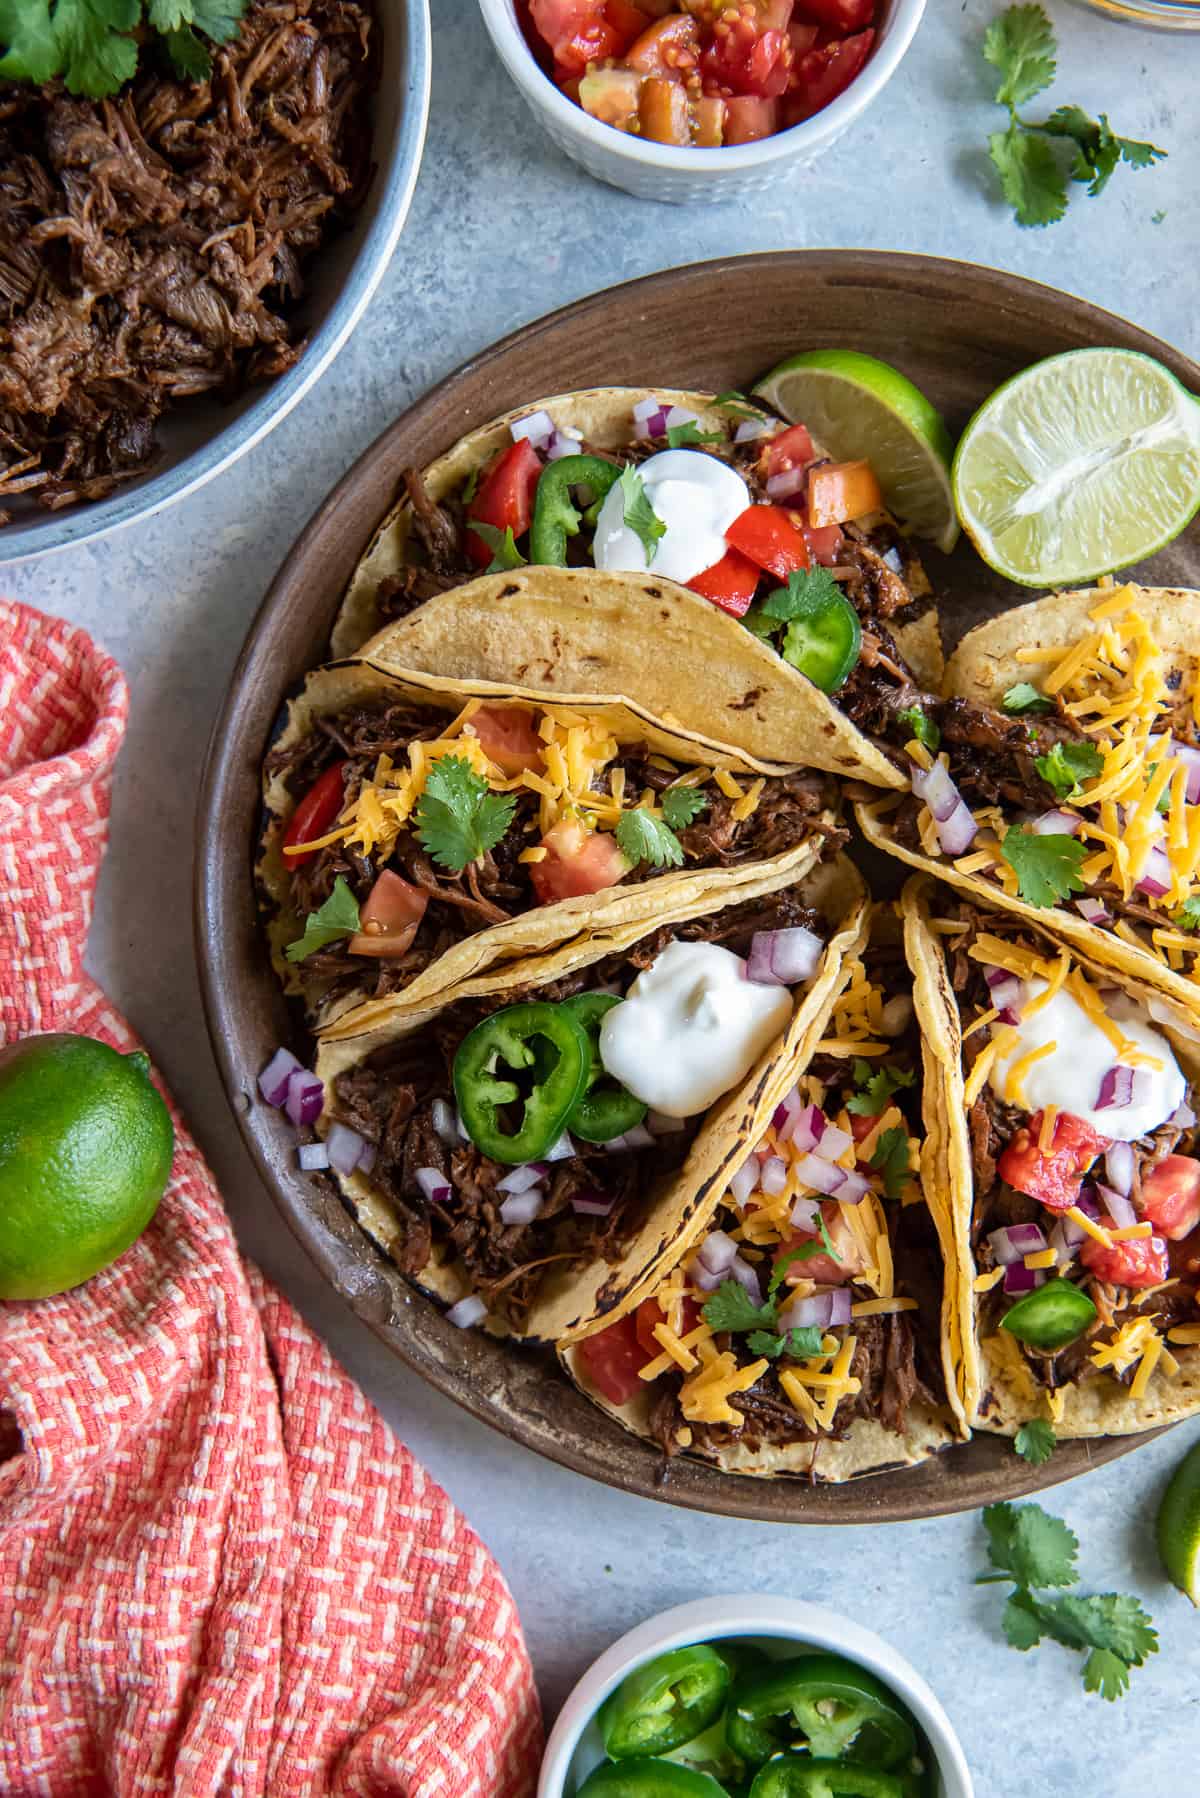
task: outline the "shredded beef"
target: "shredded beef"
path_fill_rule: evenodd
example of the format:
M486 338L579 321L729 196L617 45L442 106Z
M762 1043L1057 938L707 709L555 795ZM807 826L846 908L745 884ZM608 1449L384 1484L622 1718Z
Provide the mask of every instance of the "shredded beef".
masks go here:
M376 78L371 7L363 0L253 0L233 41L214 50L211 80L200 84L175 80L153 44L142 48L142 70L115 98L95 101L73 97L56 81L44 87L0 83L0 503L23 494L50 510L101 497L150 466L158 453L154 425L164 411L189 396L208 392L228 398L293 366L304 346L296 320L308 263L362 202L371 175L369 94Z

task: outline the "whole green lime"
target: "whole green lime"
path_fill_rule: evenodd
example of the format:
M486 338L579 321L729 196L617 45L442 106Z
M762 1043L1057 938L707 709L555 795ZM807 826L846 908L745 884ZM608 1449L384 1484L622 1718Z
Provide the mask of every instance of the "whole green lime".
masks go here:
M146 1228L159 1204L170 1173L175 1138L168 1110L149 1079L149 1060L143 1052L122 1055L95 1038L46 1033L0 1049L0 1300L47 1297L74 1288L111 1264Z

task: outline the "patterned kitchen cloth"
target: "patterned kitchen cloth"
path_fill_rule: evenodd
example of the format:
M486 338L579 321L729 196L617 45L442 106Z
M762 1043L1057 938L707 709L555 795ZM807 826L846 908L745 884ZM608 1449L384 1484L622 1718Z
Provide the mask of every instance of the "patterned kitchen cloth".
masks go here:
M172 1798L333 1794L371 1798L526 1798L535 1783L542 1724L518 1617L498 1569L473 1532L279 1293L240 1257L210 1173L177 1115L173 1175L152 1227L109 1271L61 1298L0 1305L0 1793L14 1795L172 1794ZM121 670L82 632L23 607L0 602L0 1044L56 1029L96 1036L127 1052L137 1039L81 965L129 698Z

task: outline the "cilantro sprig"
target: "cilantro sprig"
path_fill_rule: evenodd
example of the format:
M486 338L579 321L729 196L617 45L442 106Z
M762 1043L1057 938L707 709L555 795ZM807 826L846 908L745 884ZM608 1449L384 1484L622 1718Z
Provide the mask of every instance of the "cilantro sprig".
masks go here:
M862 1058L855 1058L854 1077L858 1090L847 1100L846 1109L853 1114L863 1116L879 1116L887 1107L895 1092L913 1087L916 1079L915 1071L901 1068L873 1068L870 1062Z
M1112 1593L1086 1597L1065 1590L1078 1584L1078 1539L1065 1523L1033 1503L1019 1506L999 1502L983 1510L983 1523L989 1539L989 1560L993 1570L977 1577L976 1584L1013 1583L1003 1616L1004 1633L1009 1645L1025 1653L1047 1638L1088 1654L1081 1671L1085 1690L1113 1702L1128 1690L1131 1668L1142 1665L1159 1646L1152 1620L1135 1597Z
M1057 1445L1056 1431L1047 1419L1030 1419L1017 1430L1014 1442L1015 1452L1032 1466L1041 1466L1050 1459Z
M1001 845L1001 855L1017 875L1019 896L1037 908L1051 907L1076 892L1086 892L1086 884L1079 875L1088 853L1086 845L1074 837L1064 834L1041 835L1018 826L1008 828Z
M682 866L685 858L682 846L670 825L644 807L639 806L623 813L614 833L618 845L631 864L645 862L656 868Z
M0 0L0 80L27 81L41 85L60 75L70 93L98 99L115 93L136 74L140 45L157 37L179 78L203 82L211 73L211 57L203 39L222 45L236 34L247 0Z
M1002 709L1008 714L1017 716L1054 711L1054 702L1039 691L1037 687L1029 682L1018 682L1004 693L1001 702Z
M644 550L648 566L653 564L659 542L666 533L666 525L655 511L646 490L644 480L634 465L628 464L623 469L617 483L622 493L624 523L639 538Z
M747 1346L755 1356L775 1359L785 1356L795 1359L808 1359L821 1354L823 1332L819 1327L809 1326L778 1332L777 1303L772 1295L760 1306L736 1280L727 1279L702 1307L705 1320L713 1330L747 1335Z
M882 1173L885 1193L889 1199L900 1199L911 1175L909 1141L907 1131L901 1126L895 1126L883 1132L870 1157L870 1164L873 1169Z
M1082 792L1082 782L1099 774L1103 766L1103 757L1095 745L1087 741L1074 743L1055 742L1048 753L1035 758L1035 767L1043 779L1052 789L1058 799L1075 798Z
M470 530L481 538L487 547L492 550L492 559L484 570L485 574L510 571L527 565L527 559L517 547L512 526L507 526L502 533L498 528L478 520L470 520Z
M700 447L726 441L722 432L700 432L696 421L688 421L681 425L669 426L666 433L668 445L672 449L691 447Z
M292 962L300 962L338 939L356 934L360 928L360 911L358 903L344 877L338 875L330 895L319 908L306 917L303 935L285 948L285 958Z
M1086 184L1088 195L1100 195L1121 162L1135 169L1148 168L1167 155L1151 143L1124 138L1114 132L1105 113L1096 120L1075 104L1060 106L1044 121L1030 121L1018 110L1053 84L1057 73L1057 41L1048 16L1039 3L1010 6L987 28L982 54L1001 76L994 100L1008 111L1008 128L988 137L989 152L1003 191L1021 227L1041 227L1063 218L1069 199L1068 182ZM1059 154L1059 144L1070 144L1072 152L1069 163Z
M1172 917L1172 922L1177 928L1188 931L1200 930L1200 896L1193 895L1185 899L1182 905Z
M689 825L708 808L709 802L708 796L693 786L678 786L667 789L662 796L662 809L664 820L672 830L678 830Z
M440 756L430 769L414 815L417 836L434 861L447 870L457 874L484 855L504 837L512 822L516 804L516 795L491 793L487 781L463 757Z
M914 705L897 711L897 720L908 732L911 738L918 742L932 753L936 753L941 744L941 734L939 726L921 706Z

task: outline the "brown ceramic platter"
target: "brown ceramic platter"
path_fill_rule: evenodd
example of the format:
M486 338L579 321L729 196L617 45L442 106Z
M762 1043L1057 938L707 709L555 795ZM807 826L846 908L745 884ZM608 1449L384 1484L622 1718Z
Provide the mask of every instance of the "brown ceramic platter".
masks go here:
M736 1477L682 1457L666 1467L658 1451L625 1435L561 1377L550 1358L456 1329L373 1248L329 1187L296 1169L296 1137L282 1114L257 1102L256 1074L292 1027L257 932L250 873L258 819L259 767L281 703L296 681L323 659L340 596L409 463L424 464L495 414L555 392L609 383L719 390L748 387L779 360L803 347L850 346L894 362L928 394L957 432L991 389L1032 361L1060 351L1102 343L1129 347L1159 357L1193 392L1200 392L1200 367L1130 323L1070 296L1001 272L936 258L860 251L814 251L731 258L667 272L597 294L520 330L451 374L386 431L334 489L285 560L251 628L211 741L198 809L195 920L199 967L214 1050L236 1118L274 1201L319 1267L394 1355L397 1384L416 1372L468 1411L537 1453L626 1491L700 1510L776 1522L853 1523L900 1520L964 1510L1038 1490L1130 1451L1144 1436L1063 1444L1045 1467L1030 1469L1005 1440L981 1436L924 1464L840 1487ZM980 619L1031 597L987 572L964 541L950 559L929 548L926 564L940 596L948 647ZM1200 524L1137 573L1155 584L1200 587ZM887 866L877 869L880 887L899 884Z

